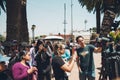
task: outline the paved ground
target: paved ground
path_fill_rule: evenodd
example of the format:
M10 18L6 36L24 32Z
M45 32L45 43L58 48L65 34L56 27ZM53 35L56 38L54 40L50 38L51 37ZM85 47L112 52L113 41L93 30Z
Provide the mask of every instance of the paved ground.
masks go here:
M95 53L94 56L95 66L96 76L96 80L98 80L99 76L98 72L100 72L97 68L101 67L101 54L99 53ZM78 69L76 64L75 64L70 76L69 75L69 80L79 80L78 73ZM53 78L52 80L54 80Z
M99 73L97 72L100 72L97 68L101 67L101 54L100 53L96 54L95 52L94 56L95 66L96 76L96 80L98 80L99 76ZM78 76L78 72L77 65L74 65L74 67L69 78L69 80L79 80Z

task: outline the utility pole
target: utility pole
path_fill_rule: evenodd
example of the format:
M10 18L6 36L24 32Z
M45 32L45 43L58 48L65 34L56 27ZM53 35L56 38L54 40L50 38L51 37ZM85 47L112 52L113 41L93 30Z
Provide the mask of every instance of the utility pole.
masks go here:
M64 26L64 39L66 42L66 23L67 25L66 20L66 3L64 3L64 24L63 22Z
M72 0L71 1L71 40L73 40L73 5Z

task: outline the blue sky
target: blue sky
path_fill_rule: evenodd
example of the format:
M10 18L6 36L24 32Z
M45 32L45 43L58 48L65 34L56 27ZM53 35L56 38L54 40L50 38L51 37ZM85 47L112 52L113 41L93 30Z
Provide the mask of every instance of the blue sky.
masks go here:
M29 35L32 36L31 26L34 24L35 26L36 24L35 32L35 36L46 34L47 35L51 33L55 34L59 33L64 34L64 23L63 25L64 19L64 3L66 3L66 22L67 20L66 29L66 34L69 34L71 31L71 0L27 0L27 15L28 23ZM95 27L96 25L96 17L95 17L96 15L92 13L88 13L88 11L84 8L81 7L78 1L79 0L72 0L73 2L73 30L80 30L85 29L85 25L84 21L87 20L86 27L86 29L90 29L88 28ZM2 33L6 31L6 16L4 12L2 12L2 14L0 16L0 34L4 34Z

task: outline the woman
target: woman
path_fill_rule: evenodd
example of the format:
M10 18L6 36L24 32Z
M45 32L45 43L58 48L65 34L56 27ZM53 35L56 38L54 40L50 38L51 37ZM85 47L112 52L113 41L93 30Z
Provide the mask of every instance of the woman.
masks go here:
M0 80L12 80L11 76L9 76L6 63L4 62L6 61L0 61Z
M68 76L66 76L66 72L71 72L72 69L76 60L77 55L74 51L74 50L71 52L75 54L72 54L72 56L69 62L69 64L64 62L64 59L63 61L61 54L62 56L65 52L65 45L61 44L55 44L54 49L54 53L55 55L52 60L52 66L55 78L55 80L68 80Z
M12 67L12 71L14 80L32 80L32 74L37 70L36 67L32 67L30 68L28 63L26 62L30 61L31 57L30 56L30 52L28 51L21 51L18 55L19 60L18 61L20 62L16 62Z
M35 58L36 64L37 62L38 76L38 80L51 80L51 61L50 60L51 56L48 54L51 54L47 51L47 47L43 45L45 44L44 43L40 43L38 46L38 49L37 54Z

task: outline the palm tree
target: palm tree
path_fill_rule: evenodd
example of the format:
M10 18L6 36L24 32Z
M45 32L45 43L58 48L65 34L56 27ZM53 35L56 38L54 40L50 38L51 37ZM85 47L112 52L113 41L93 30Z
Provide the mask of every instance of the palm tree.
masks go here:
M106 35L110 32L110 28L113 23L113 22L115 18L115 17L120 15L120 1L118 0L78 0L82 7L86 6L86 7L89 12L93 11L94 13L96 10L96 17L98 17L97 20L98 26L100 23L100 13L98 12L104 13L103 21L102 22L102 26L100 32L101 35L104 36L108 36Z
M26 12L26 0L7 0L6 2L7 16L7 28L6 32L7 30L7 35L6 39L7 41L16 40L19 42L28 42L29 40L27 23Z
M115 17L118 17L120 14L120 1L118 0L104 0L103 5L103 9L104 15L102 24L101 33L100 31L101 35L101 36L105 36L105 37L110 33L111 27L114 22Z
M6 41L18 40L16 41L20 42L29 42L29 38L28 29L27 20L26 16L27 18L26 13L26 0L0 0L0 8L1 8L5 11L7 12L7 26L6 30L7 34Z
M5 12L5 4L6 0L0 0L0 13L1 15L1 10L2 8Z
M100 14L101 16L100 11L100 2L99 0L96 4L95 8L96 12L96 25L98 27L96 27L98 35L100 32L100 23L101 19Z
M100 12L102 1L103 0L95 0L89 1L91 0L87 1L89 0L78 0L82 7L86 6L85 7L87 8L88 12L90 12L91 14L92 10L94 14L96 10L96 23L97 33L100 33Z

